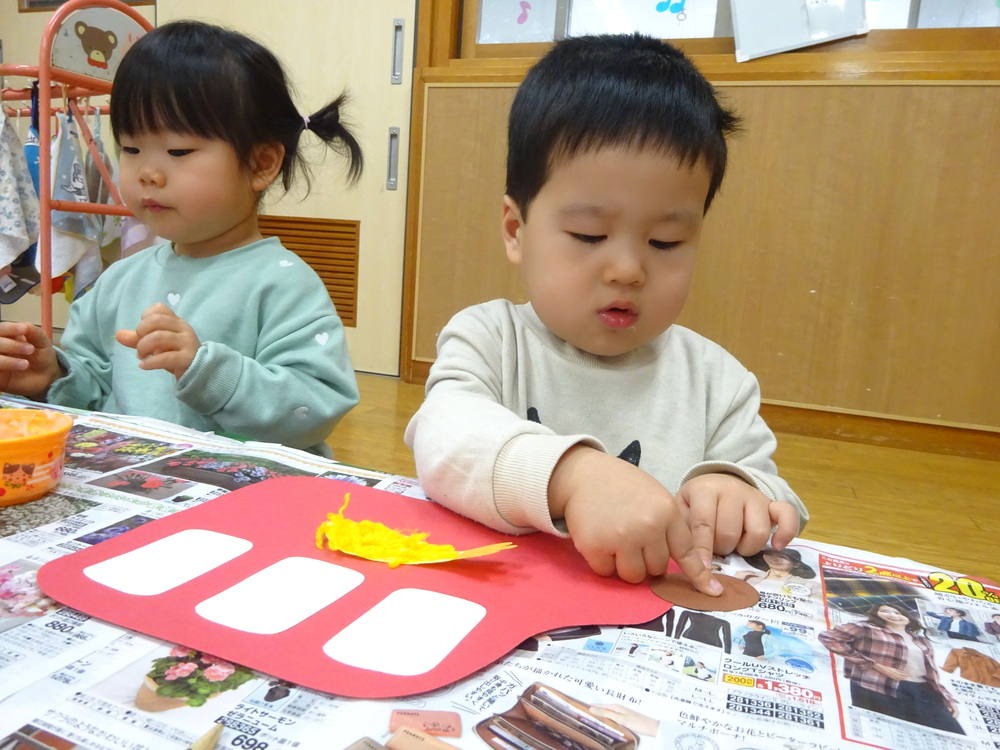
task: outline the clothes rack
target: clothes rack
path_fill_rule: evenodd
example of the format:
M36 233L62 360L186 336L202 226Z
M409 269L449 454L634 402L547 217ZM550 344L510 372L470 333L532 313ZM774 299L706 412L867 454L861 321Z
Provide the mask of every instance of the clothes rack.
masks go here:
M55 10L42 35L38 65L0 64L0 75L37 80L38 99L39 169L40 234L38 244L41 296L41 323L46 335L52 337L52 288L51 265L52 211L128 216L129 212L101 159L82 114L93 109L80 106L79 100L111 93L114 70L125 50L140 36L153 28L152 24L133 8L118 0L69 0ZM63 98L76 119L82 135L115 205L53 200L51 153L53 106L53 100ZM33 90L29 88L3 88L3 102L30 102ZM12 107L15 114L24 112L24 107ZM100 106L101 113L107 112L107 106ZM95 40L95 31L104 34Z

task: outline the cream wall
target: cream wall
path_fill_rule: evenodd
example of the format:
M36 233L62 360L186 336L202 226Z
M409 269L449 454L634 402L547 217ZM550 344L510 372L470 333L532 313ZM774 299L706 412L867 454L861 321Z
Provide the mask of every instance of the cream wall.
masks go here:
M4 63L37 64L39 41L46 24L52 13L20 13L17 9L17 1L0 2L0 38L3 42ZM8 80L5 85L12 85Z

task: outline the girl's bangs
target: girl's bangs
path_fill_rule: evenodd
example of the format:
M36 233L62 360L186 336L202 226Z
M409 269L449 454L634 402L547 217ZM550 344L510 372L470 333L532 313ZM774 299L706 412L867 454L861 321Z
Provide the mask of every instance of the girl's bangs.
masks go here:
M186 75L186 80L179 83L163 78L170 73L158 72L151 66L144 66L139 70L135 70L114 89L111 123L116 137L149 132L173 132L191 134L201 137L227 139L227 130L221 114L228 107L232 106L233 88L239 81L231 81L229 85L216 91L210 90L208 84L211 79L206 75ZM188 74L193 71L181 71Z

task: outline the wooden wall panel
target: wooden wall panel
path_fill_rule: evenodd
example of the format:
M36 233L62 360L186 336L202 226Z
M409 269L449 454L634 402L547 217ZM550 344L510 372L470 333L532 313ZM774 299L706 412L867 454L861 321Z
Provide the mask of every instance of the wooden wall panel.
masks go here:
M419 240L416 265L417 281L414 322L414 358L427 363L435 358L436 335L453 314L464 307L502 296L523 301L519 271L507 261L500 235L501 208L505 181L506 119L516 86L479 86L470 87L445 85L427 87L419 225Z
M995 217L1000 180L1000 86L953 83L840 84L727 84L718 88L746 119L746 131L733 145L731 172L708 218L694 290L681 321L725 345L759 375L766 400L815 408L1000 430L1000 398L993 382L1000 365L1000 229ZM436 334L458 308L499 296L523 299L517 272L507 263L499 236L500 201L503 193L506 115L515 85L428 84L425 111L412 350L416 373L433 360Z
M759 376L767 398L784 402L933 421L1000 428L1000 398L989 382L1000 367L1000 225L995 218L1000 190L1000 86L907 85L903 86L730 86L720 89L746 118L746 132L733 146L732 169L707 222L695 285L682 321L727 346Z

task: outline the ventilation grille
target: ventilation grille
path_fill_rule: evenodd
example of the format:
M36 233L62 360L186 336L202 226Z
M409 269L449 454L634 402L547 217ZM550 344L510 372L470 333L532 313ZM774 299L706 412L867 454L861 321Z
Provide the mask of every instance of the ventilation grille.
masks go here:
M259 228L264 237L278 237L284 246L295 253L312 267L323 281L344 325L356 328L357 316L357 288L360 222L356 221L260 215Z

